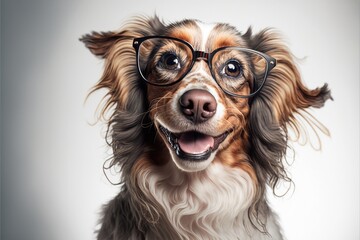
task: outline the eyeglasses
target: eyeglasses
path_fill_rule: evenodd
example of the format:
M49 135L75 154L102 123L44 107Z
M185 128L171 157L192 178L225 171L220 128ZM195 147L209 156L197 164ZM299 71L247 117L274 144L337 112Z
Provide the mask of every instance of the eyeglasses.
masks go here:
M190 72L197 59L206 61L208 65L213 78L221 89L227 94L231 96L245 98L251 97L260 91L264 84L269 73L276 65L276 59L265 54L251 49L236 47L222 47L217 49L210 53L194 50L191 44L183 40L175 38L162 36L148 36L134 39L133 46L136 51L136 57L137 67L140 75L147 83L158 86L167 86L172 85L182 80L186 74ZM251 92L245 95L241 90L247 85L251 87Z

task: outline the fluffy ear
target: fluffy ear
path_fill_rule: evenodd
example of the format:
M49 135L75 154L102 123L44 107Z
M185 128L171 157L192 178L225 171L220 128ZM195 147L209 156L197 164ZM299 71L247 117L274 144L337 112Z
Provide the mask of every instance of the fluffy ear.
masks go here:
M135 18L123 27L123 29L117 32L112 31L106 32L97 32L93 31L92 33L83 35L79 40L85 43L85 46L96 56L102 58L106 58L111 50L115 44L125 38L128 38L132 39L136 37L141 37L141 36L161 34L164 29L164 25L156 15L152 18Z
M108 129L110 144L114 153L114 158L110 160L108 168L118 164L125 173L121 176L130 176L125 171L129 171L133 163L141 153L144 140L143 128L146 117L146 90L143 83L137 71L135 51L133 47L133 42L134 38L142 37L148 35L162 34L164 26L156 16L152 18L136 18L126 24L119 32L95 33L84 35L81 39L94 55L104 58L105 62L103 75L100 80L94 87L92 92L102 89L106 89L106 94L103 100L102 109L100 117L109 116Z
M101 58L106 58L111 48L117 40L118 40L126 33L104 32L97 32L93 31L91 34L87 34L83 36L79 39L80 41L84 42L85 46L96 56L100 57Z
M253 99L250 112L249 126L251 137L252 158L258 168L259 176L270 183L274 188L279 179L288 179L282 161L287 148L288 133L286 128L291 127L297 134L304 132L296 117L306 113L306 109L310 107L319 108L323 106L326 100L331 99L331 94L326 83L321 88L311 89L307 88L302 81L292 55L288 49L282 42L276 33L268 29L264 30L254 36L250 28L243 36L247 40L249 47L274 57L277 61L276 67L271 71L263 88L257 96ZM311 126L312 121L308 121Z

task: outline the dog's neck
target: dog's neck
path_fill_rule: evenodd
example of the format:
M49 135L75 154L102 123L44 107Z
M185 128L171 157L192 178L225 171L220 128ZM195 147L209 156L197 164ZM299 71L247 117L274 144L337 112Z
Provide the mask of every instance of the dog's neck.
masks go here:
M172 162L163 166L159 166L149 165L138 173L137 178L138 186L147 199L150 206L160 212L155 229L161 229L166 225L170 225L174 231L170 233L156 232L151 233L157 238L176 237L183 239L238 239L236 238L247 239L254 232L254 228L251 224L248 218L248 209L255 193L250 176L244 171L238 168L233 168L227 167L219 163L214 163L204 171L192 173L183 172L177 169Z

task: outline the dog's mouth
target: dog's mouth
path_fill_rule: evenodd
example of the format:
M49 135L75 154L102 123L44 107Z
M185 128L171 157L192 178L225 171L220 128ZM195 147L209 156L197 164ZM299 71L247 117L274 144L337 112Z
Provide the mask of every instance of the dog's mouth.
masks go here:
M170 131L159 124L159 128L167 140L174 152L179 158L183 160L194 161L201 161L206 160L210 157L211 153L217 150L219 146L227 137L233 130L229 130L217 136L212 136L196 131L189 131L181 133L174 133Z

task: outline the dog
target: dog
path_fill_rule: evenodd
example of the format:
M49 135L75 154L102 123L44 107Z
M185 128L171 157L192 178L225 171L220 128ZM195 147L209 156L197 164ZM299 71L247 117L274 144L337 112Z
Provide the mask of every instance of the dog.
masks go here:
M197 20L185 20L168 24L155 17L138 17L131 20L118 31L94 32L85 35L80 39L93 54L104 60L104 73L93 90L107 89L102 115L111 112L108 122L109 144L112 148L113 156L109 163L110 167L121 167L121 192L112 200L104 206L100 227L97 233L98 240L139 239L254 239L258 240L273 239L280 240L284 238L277 216L269 207L266 196L267 185L273 189L283 180L290 181L283 162L288 146L289 128L298 136L302 134L304 126L299 122L299 118L307 119L310 115L305 109L322 107L327 100L332 98L327 84L315 89L308 89L303 82L293 56L274 29L265 29L255 34L250 27L244 34L229 24L206 24ZM313 129L314 121L306 121Z

